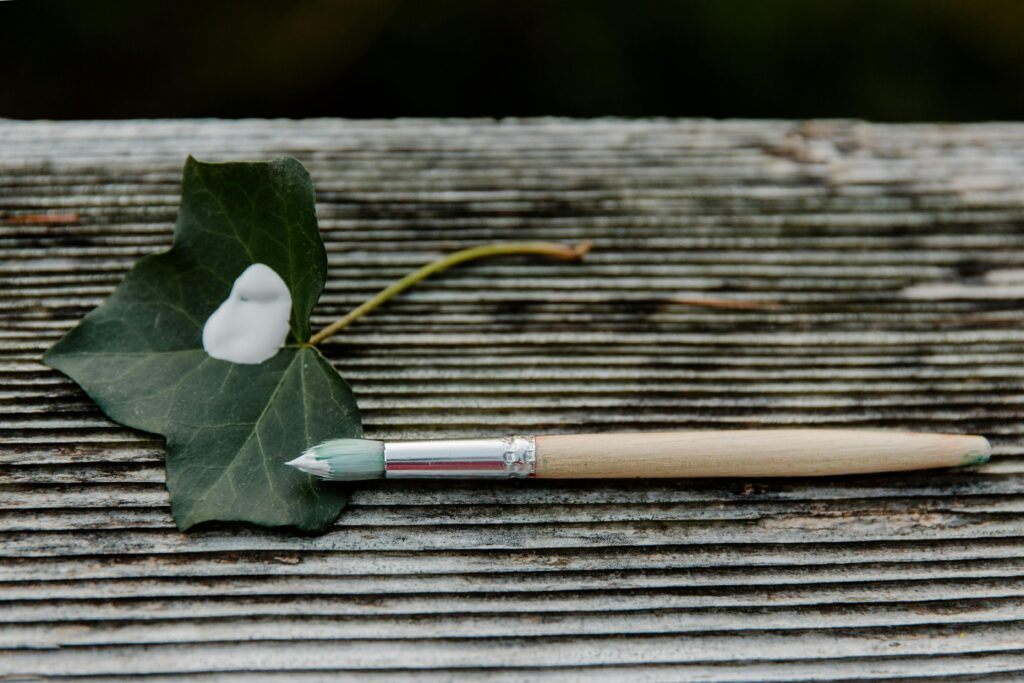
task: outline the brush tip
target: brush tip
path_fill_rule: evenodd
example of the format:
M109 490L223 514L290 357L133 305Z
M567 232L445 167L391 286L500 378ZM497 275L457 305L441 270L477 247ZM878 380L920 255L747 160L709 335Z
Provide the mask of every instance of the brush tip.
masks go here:
M345 438L329 440L308 449L298 457L285 463L308 474L324 479L348 481L354 481L380 478L384 476L384 445L381 441Z
M285 463L305 473L324 478L330 476L330 468L326 463L316 459L315 447L306 450L301 455L294 459Z

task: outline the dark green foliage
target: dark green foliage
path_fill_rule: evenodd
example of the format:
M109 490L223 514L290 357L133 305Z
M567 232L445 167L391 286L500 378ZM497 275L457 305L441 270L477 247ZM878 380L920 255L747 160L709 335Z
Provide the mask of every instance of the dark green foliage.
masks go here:
M167 481L174 517L181 530L209 520L243 521L268 526L291 526L306 531L321 531L336 518L348 499L343 487L316 480L282 464L325 438L362 436L356 401L345 382L317 350L304 343L310 336L309 316L326 278L326 257L315 218L313 185L306 170L293 158L261 163L206 164L190 158L185 165L182 198L171 251L141 259L109 298L46 353L45 362L75 380L113 421L165 436L167 443ZM288 345L269 360L257 365L243 365L210 358L202 348L202 325L229 293L235 278L253 262L271 266L288 285L293 300Z

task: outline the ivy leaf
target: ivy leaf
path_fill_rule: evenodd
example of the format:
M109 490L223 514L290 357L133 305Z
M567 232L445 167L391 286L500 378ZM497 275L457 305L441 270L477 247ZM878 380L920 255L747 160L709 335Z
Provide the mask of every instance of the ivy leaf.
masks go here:
M163 435L167 442L167 481L174 518L181 531L209 520L243 521L266 526L292 526L304 531L321 531L337 517L347 500L344 489L283 465L306 448L329 437L361 437L361 423L354 397L344 380L308 341L310 334L309 316L326 279L326 256L316 221L312 181L303 166L292 158L260 163L201 163L189 157L184 169L182 197L171 250L140 259L112 295L46 353L43 361L74 379L112 420L131 427ZM268 265L286 282L292 299L288 343L262 364L247 365L211 358L202 347L204 321L228 297L235 279L254 262Z

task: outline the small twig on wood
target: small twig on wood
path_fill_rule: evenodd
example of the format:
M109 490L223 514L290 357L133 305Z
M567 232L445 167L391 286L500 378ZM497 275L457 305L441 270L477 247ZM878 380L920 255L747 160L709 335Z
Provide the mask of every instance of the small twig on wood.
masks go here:
M72 213L52 214L25 214L8 216L4 218L4 222L9 224L22 225L77 224L79 221L79 214L73 212Z

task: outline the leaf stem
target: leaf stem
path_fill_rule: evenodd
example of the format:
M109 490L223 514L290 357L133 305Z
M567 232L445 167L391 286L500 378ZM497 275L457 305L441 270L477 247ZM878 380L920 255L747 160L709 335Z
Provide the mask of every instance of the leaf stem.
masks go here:
M566 261L580 260L590 251L591 242L587 239L574 247L562 244L541 242L498 243L474 247L455 252L427 264L385 288L377 294L310 338L307 344L314 346L328 338L407 289L430 276L465 262L491 256L533 254Z

